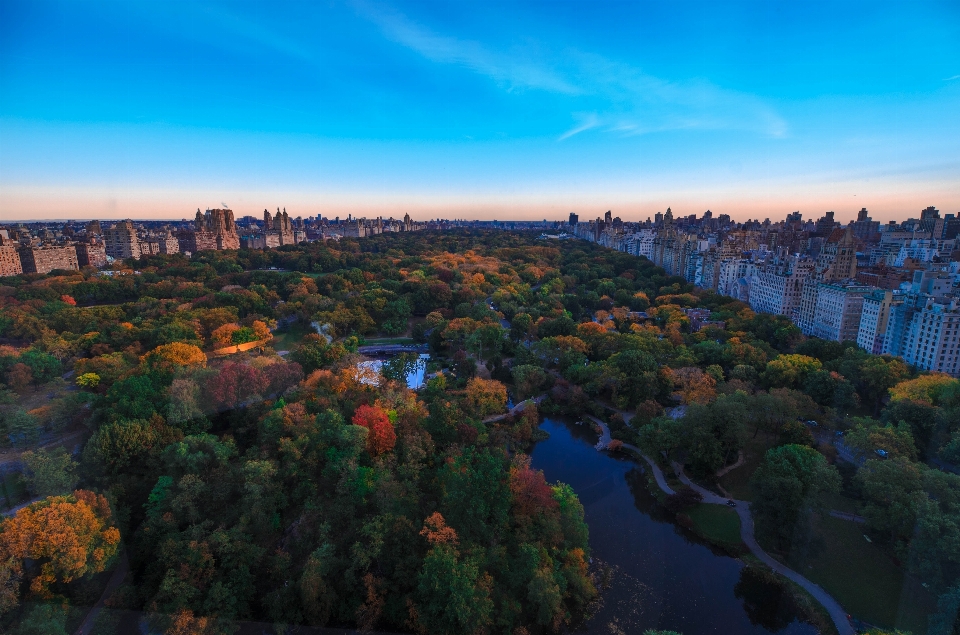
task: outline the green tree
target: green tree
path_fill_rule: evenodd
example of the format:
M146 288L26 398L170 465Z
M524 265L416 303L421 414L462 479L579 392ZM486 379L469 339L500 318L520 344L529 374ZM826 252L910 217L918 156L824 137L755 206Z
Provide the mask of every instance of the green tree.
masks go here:
M685 454L693 472L698 475L712 474L732 459L743 446L747 436L745 424L746 412L743 395L722 395L710 404L692 404L688 406L684 417L680 420L679 443Z
M815 358L796 354L781 355L767 363L766 368L761 378L767 386L774 387L799 388L803 386L809 374L820 370L822 366L821 362Z
M481 362L497 357L502 349L505 342L504 337L505 331L498 323L484 323L478 327L467 337L467 347L471 350L476 352L478 358Z
M928 635L960 635L960 584L955 584L938 598L937 611L929 617Z
M857 418L855 426L847 432L844 438L845 444L859 451L865 456L872 457L877 449L885 450L891 457L903 456L912 461L917 459L917 451L911 431L905 423L895 426L889 424L883 425L868 418Z
M530 335L533 327L533 318L527 313L517 313L511 322L510 335L511 339L517 342L522 341Z
M20 408L14 407L0 411L0 428L6 441L17 447L25 447L35 444L39 439L41 430L37 418Z
M857 473L856 481L865 500L862 513L867 518L869 526L876 531L888 533L894 542L900 541L902 545L912 536L916 523L918 505L924 497L922 489L923 467L902 456L887 460L868 460Z
M547 379L547 374L543 369L538 366L528 364L515 366L511 368L518 399L524 399L537 394Z
M455 635L477 632L489 626L493 610L493 604L490 598L491 579L480 571L478 564L474 559L466 558L461 559L456 549L449 544L437 544L432 547L424 559L418 578L417 592L419 621L428 632Z
M20 355L19 361L29 366L33 374L34 381L38 384L42 384L48 382L58 376L62 373L62 366L60 361L55 357L48 353L34 349L30 349Z
M61 446L52 451L42 450L24 452L20 457L29 470L28 482L32 491L38 496L45 497L72 492L78 480L75 474L76 464L71 457Z
M17 635L67 635L66 623L67 615L66 606L62 604L50 603L35 603L27 612L13 632Z
M805 540L808 529L809 514L822 506L821 494L839 491L841 479L835 467L829 465L823 455L808 447L799 445L785 445L768 450L750 482L755 498L751 506L758 535L768 540L780 550Z

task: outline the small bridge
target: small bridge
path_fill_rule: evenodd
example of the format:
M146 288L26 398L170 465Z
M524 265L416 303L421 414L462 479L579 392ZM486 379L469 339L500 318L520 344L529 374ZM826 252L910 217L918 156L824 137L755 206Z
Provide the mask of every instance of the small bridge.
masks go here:
M426 345L379 344L381 345L367 345L358 347L358 353L369 356L392 356L404 353L425 353L428 349Z

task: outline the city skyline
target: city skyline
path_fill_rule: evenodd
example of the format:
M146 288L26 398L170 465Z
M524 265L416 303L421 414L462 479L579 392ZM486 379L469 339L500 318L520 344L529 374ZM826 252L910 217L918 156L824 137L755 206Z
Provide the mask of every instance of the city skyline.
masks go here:
M380 4L282 5L280 11L247 4L148 5L122 4L72 5L10 2L2 4L4 45L0 52L0 215L5 221L60 218L189 218L193 210L228 203L241 216L282 205L299 215L495 219L563 219L571 211L589 219L610 209L626 220L642 220L670 207L679 215L728 214L736 220L780 218L796 210L814 219L831 210L845 223L863 206L880 222L905 219L932 204L946 213L960 212L960 9L954 4L845 3L841 5L671 4Z

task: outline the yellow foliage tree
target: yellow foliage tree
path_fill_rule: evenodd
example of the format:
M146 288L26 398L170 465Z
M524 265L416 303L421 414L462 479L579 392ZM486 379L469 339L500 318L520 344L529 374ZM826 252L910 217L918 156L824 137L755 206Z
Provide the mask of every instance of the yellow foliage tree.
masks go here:
M8 594L16 593L17 583L24 574L24 563L28 559L41 563L29 589L40 598L50 598L49 586L56 582L67 583L86 574L102 572L116 553L120 542L120 533L113 525L109 504L103 496L79 489L71 495L50 497L19 510L15 516L4 521L0 533L0 562L8 573L9 581L0 591L0 606L8 606L11 599Z
M931 373L912 380L901 382L889 389L892 401L907 400L934 405L940 405L941 396L947 391L954 392L960 387L960 380L955 379L944 373Z
M472 378L468 383L466 389L467 401L471 409L480 416L485 416L504 412L507 400L506 388L501 382L494 380L487 380L480 378Z
M187 367L191 366L204 367L206 363L206 357L202 350L194 345L178 342L159 346L142 357L141 361L151 369L170 372L174 371L178 367Z

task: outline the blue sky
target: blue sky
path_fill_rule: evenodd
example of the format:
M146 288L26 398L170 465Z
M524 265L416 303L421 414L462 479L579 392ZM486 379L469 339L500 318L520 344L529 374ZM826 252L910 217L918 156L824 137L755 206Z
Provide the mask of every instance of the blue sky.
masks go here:
M181 218L195 209L227 203L241 215L280 205L298 214L487 218L564 218L572 210L591 217L608 210L634 221L671 206L678 213L729 213L736 218L780 218L793 209L815 217L832 208L843 221L865 205L877 219L907 218L928 205L960 213L960 3L949 2L617 2L294 2L57 2L0 0L0 218L121 217Z

